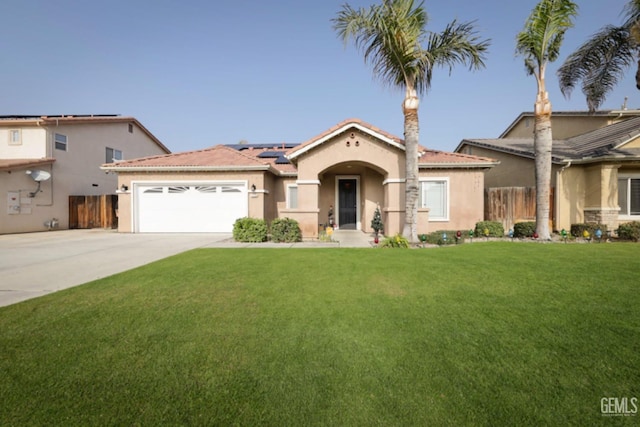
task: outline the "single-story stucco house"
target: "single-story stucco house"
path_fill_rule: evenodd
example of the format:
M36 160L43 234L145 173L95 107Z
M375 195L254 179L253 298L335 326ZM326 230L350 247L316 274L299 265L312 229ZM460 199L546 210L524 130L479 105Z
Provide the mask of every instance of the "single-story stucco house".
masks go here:
M316 238L322 226L329 223L330 214L339 229L350 229L371 232L370 224L377 206L381 209L386 235L402 232L405 212L405 149L403 140L358 119L349 119L300 144L250 144L220 145L201 150L141 158L103 165L102 169L118 173L119 214L119 232L231 232L236 219L246 216L268 220L286 217L298 220L304 239ZM418 233L447 229L469 229L483 219L484 173L498 163L490 158L420 148L419 157L420 201Z

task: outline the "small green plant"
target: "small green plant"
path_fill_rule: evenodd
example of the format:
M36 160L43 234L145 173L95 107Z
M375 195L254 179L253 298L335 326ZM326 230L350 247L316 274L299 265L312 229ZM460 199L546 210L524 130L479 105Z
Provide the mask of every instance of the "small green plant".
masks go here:
M530 222L521 222L514 224L513 230L514 232L513 234L515 238L528 238L533 236L535 232L536 228L536 223L532 221Z
M236 220L233 229L233 239L239 242L263 242L267 240L267 229L266 222L262 219L244 217Z
M619 238L623 240L631 240L636 242L640 241L640 221L633 221L631 222L619 225L617 232Z
M271 222L271 226L270 228L272 241L277 242L288 242L286 243L298 242L302 240L301 231L298 223L296 220L288 218L276 218Z
M465 239L465 233L461 230L460 236L457 240L456 238L458 230L440 230L431 233L420 235L420 241L426 243L430 244L443 245L447 245L459 243L463 243Z
M380 243L380 247L387 248L409 248L410 246L408 240L400 234L396 234L396 235L391 237L387 237Z
M476 223L474 232L475 237L504 237L504 228L502 223L495 221L483 221ZM488 236L487 232L488 230Z
M380 211L379 206L377 206L372 220L371 223L371 227L374 231L376 235L376 236L383 230L384 226L382 220Z
M601 230L603 236L607 236L607 228L606 224L590 223L580 223L576 224L572 224L570 230L570 234L575 237L580 237L581 239L584 235L584 231L587 231L591 237L595 238L595 233L597 229Z

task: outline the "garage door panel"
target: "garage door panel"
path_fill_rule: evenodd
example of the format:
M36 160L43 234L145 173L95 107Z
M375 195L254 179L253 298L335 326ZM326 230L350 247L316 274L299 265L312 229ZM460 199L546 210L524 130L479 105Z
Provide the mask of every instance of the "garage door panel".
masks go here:
M247 215L248 211L246 184L220 184L212 183L193 185L176 183L160 186L148 186L140 185L137 192L137 232L231 232L236 219Z

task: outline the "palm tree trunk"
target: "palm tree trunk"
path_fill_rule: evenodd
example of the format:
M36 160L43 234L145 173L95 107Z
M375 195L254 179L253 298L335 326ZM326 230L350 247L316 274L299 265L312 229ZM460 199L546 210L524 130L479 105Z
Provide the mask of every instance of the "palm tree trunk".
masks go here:
M540 239L545 240L550 240L549 222L550 212L550 188L551 184L552 150L551 103L548 98L548 93L544 91L544 87L538 94L534 109L535 115L534 138L535 160L536 202L536 231Z
M418 203L419 194L418 163L419 129L418 110L419 101L416 95L407 90L408 93L403 104L404 122L405 152L405 175L406 179L405 184L405 220L403 230L403 236L413 243L418 243L417 223Z

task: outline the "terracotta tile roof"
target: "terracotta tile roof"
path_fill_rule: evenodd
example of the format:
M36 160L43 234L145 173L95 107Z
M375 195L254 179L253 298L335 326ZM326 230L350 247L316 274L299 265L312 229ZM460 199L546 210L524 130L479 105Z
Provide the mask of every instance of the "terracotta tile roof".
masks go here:
M22 168L34 167L51 164L55 162L55 158L43 158L41 159L0 159L0 170L8 170Z
M491 167L499 163L494 159L470 155L427 149L421 146L418 151L422 153L419 159L419 167L423 168L432 167L468 167L472 166L477 167Z
M146 157L130 160L121 161L114 163L104 164L102 169L152 169L156 168L160 169L181 168L187 169L191 168L200 169L220 169L226 167L230 169L253 169L261 167L265 169L269 169L269 162L259 160L255 157L222 145L218 145L206 149Z
M336 132L343 128L347 128L351 125L358 125L367 129L372 132L383 136L395 142L395 143L404 145L404 141L400 138L357 118L352 118L343 121L314 137L287 151L287 156L290 156L310 145L311 145Z

